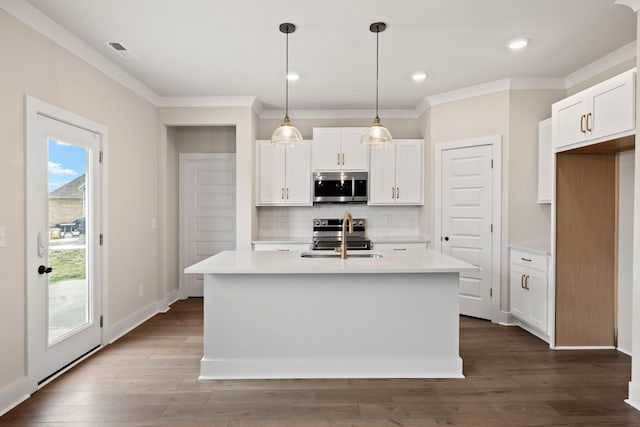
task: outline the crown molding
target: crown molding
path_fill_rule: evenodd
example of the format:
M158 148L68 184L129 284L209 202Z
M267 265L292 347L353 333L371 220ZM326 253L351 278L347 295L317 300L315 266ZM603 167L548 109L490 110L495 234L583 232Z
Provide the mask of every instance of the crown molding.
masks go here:
M46 37L85 61L92 66L101 71L139 96L157 106L160 97L152 90L97 51L78 38L24 0L0 0L0 7L10 14Z
M640 0L615 0L615 4L627 6L631 8L634 12L637 12L640 8Z
M599 59L572 73L565 78L565 84L567 89L574 86L627 61L636 57L636 41L634 41L618 49Z
M247 107L254 108L257 100L256 96L189 96L185 97L159 97L156 106L161 107Z
M437 105L488 94L509 90L510 86L510 79L502 79L491 82L459 89L444 93L433 95L427 97L428 102L431 107Z
M375 116L375 110L289 110L289 116L293 119L373 119ZM399 110L380 110L379 115L383 121L386 119L414 119L420 117L415 110ZM263 110L259 117L261 119L282 119L285 114L285 110Z

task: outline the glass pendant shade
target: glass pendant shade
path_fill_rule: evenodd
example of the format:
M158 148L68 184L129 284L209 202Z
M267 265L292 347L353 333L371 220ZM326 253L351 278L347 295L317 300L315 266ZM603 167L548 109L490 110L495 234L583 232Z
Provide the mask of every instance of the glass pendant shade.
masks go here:
M361 143L366 145L371 148L377 148L384 147L388 146L393 143L392 135L380 122L379 118L376 117L371 127L367 128L361 139Z
M285 147L300 145L303 141L301 134L297 128L291 124L288 114L288 101L289 63L289 45L288 40L289 34L293 33L296 28L294 24L288 23L284 23L279 26L280 32L286 35L286 52L285 75L285 116L282 124L273 132L271 139L271 144L276 146Z
M271 138L271 142L272 144L285 147L290 146L294 146L300 144L303 140L300 132L295 126L291 125L290 120L288 116L286 116L282 125L277 128L274 132Z
M370 31L376 33L376 102L375 106L376 110L376 116L371 127L367 128L361 139L361 143L371 148L375 148L386 147L392 144L393 140L391 134L380 122L378 111L378 101L379 69L379 33L386 29L386 24L382 22L377 22L370 25Z

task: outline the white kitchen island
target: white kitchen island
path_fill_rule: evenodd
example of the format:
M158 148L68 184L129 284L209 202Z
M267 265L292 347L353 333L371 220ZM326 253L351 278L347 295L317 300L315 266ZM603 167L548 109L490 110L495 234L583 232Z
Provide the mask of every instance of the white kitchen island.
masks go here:
M459 355L459 272L476 270L475 266L430 250L406 253L383 252L381 258L303 258L299 252L226 251L186 268L185 273L204 273L204 355L201 362L201 379L314 378L462 378L462 360Z

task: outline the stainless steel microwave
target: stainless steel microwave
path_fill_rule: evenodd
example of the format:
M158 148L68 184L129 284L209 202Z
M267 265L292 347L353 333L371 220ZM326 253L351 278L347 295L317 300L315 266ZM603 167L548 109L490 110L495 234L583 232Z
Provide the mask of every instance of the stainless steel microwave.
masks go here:
M368 199L367 194L367 186L368 172L314 172L314 189L313 200L314 204L325 203L366 203Z

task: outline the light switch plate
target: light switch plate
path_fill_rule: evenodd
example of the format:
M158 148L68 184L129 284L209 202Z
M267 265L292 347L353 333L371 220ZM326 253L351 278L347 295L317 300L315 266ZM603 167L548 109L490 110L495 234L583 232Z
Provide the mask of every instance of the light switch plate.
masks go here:
M6 232L5 227L0 227L0 247L5 247L6 245Z

